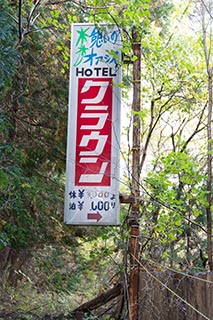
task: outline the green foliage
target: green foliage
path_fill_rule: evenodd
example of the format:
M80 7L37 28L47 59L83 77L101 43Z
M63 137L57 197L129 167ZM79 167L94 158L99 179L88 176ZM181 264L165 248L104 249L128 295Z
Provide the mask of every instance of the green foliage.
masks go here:
M1 58L0 63L0 92L4 92L9 85L12 77L15 73L17 68L18 57L18 53L15 47L15 39L17 31L15 24L12 18L12 13L7 4L7 1L0 1L0 28L1 32L0 37L0 54Z
M156 0L152 0L151 3L151 7L150 12L151 20L155 22L156 26L161 28L162 29L161 33L162 35L165 33L169 26L169 20L170 14L173 10L174 9L174 5L171 0L162 1Z
M61 66L60 61L55 59L58 52L49 31L38 33L30 33L25 40L25 45L19 48L20 56L19 67L16 71L16 76L2 99L1 128L1 155L0 164L1 186L1 207L0 242L1 249L9 246L19 250L39 246L44 242L52 242L62 238L63 202L63 176L65 168L66 128L66 119L68 89L67 75L60 72ZM25 20L24 16L29 11L29 7L22 7L23 24Z
M178 255L184 248L184 240L188 233L190 233L191 244L197 245L197 241L201 243L198 239L203 234L199 225L204 227L205 222L200 219L203 215L206 205L206 192L204 186L206 177L199 173L199 165L189 154L180 152L169 152L166 156L162 156L158 161L158 169L156 168L155 172L149 172L146 179L146 184L153 201L147 203L146 207L144 208L148 215L152 214L151 218L152 224L151 232L154 232L155 237L155 241L159 241L164 248L164 255L169 250L171 245L179 248L176 252ZM173 251L173 259L178 261L178 257ZM196 236L192 233L195 228L197 230Z
M54 246L50 245L45 247L41 253L41 251L36 254L35 255L42 277L41 276L42 281L38 281L38 288L44 286L48 289L60 294L65 293L70 293L76 290L79 284L81 275L81 271L78 267L77 269L73 259L74 252L69 247L61 246ZM44 251L48 252L48 257L44 259ZM44 283L41 282L44 281Z
M57 180L54 182L44 178L43 179L35 176L27 177L24 170L25 158L24 153L20 151L12 145L7 145L1 148L3 157L1 160L7 164L4 167L4 180L5 182L1 191L1 207L3 218L1 221L0 236L0 243L1 249L9 245L17 249L21 249L30 247L41 244L45 236L45 241L53 241L59 235L54 235L53 230L57 227L54 220L58 214L53 208L57 201L58 195L52 193L55 188L54 184L58 184Z
M206 93L202 90L204 83L204 73L202 68L198 70L195 65L198 63L202 64L198 42L196 42L189 36L186 41L185 36L173 34L170 37L166 46L164 39L161 35L160 29L156 32L155 26L151 26L150 31L143 39L142 46L145 58L145 65L143 77L147 82L147 86L143 90L144 98L149 100L150 98L158 100L159 109L167 101L169 96L173 96L172 103L173 105L178 104L178 109L184 112L190 111L198 101L204 102L206 98ZM176 97L176 93L179 97L177 101ZM148 95L147 89L149 89L149 93ZM170 107L167 103L166 107ZM193 58L194 63L191 62Z

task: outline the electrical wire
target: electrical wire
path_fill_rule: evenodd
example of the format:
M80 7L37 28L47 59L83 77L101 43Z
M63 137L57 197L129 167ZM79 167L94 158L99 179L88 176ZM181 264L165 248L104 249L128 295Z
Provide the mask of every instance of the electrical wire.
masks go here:
M213 281L208 280L201 278L200 278L189 273L181 272L183 271L176 270L173 268L165 266L163 266L159 263L156 262L152 260L147 258L143 258L143 260L144 260L161 268L171 271L175 273L180 274L186 277L191 278L195 280L196 280L210 284L212 284L213 286Z

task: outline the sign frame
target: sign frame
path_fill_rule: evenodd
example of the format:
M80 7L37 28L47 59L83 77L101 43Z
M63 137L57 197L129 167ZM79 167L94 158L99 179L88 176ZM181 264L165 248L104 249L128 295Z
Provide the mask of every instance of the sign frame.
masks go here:
M120 123L121 101L121 91L119 85L121 81L121 31L115 26L102 24L98 27L89 23L85 24L75 23L72 27L69 98L67 146L64 220L65 224L78 225L120 225L119 185L120 173Z

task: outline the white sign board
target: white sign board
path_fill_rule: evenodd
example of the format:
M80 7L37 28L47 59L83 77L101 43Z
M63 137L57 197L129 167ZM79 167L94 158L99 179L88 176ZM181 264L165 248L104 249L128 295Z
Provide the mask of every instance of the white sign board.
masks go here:
M120 83L121 71L119 64L121 57L121 37L120 30L115 26L109 26L101 25L100 27L90 24L74 24L72 28L70 79L70 88L68 126L67 157L67 166L65 200L65 212L64 219L66 224L83 225L119 225L119 168L120 146L119 142L120 132L120 108L121 104L120 89L115 85Z

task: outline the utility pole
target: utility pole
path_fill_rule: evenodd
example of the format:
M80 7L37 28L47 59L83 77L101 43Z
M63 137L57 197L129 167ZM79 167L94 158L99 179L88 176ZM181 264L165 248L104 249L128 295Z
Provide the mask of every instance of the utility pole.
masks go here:
M139 267L138 263L139 251L139 210L140 188L140 137L141 133L140 124L140 118L138 114L140 110L141 106L141 37L139 33L136 28L133 28L132 35L133 43L132 47L133 51L133 55L138 58L133 62L133 99L132 110L133 114L132 151L132 196L133 200L131 208L130 218L129 222L130 228L130 272L129 295L130 303L129 316L129 320L138 320L138 313L139 305L138 307L139 275Z

